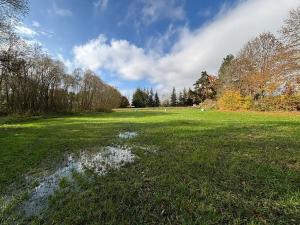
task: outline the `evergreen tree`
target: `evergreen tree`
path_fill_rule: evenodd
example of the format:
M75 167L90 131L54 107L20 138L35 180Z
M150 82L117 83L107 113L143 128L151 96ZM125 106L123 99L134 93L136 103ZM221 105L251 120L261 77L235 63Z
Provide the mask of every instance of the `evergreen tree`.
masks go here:
M144 104L145 102L145 107L148 107L149 105L149 93L148 89L145 88L141 91L143 91L145 97L145 101Z
M173 87L173 88L170 100L170 105L174 107L175 106L177 105L177 99L175 87Z
M233 77L234 73L234 69L235 69L233 64L234 60L234 56L232 55L227 55L223 60L223 61L218 72L219 81L218 82L218 95L223 95L221 94L225 91L223 90L231 89L234 85L234 81L235 79Z
M146 106L150 107L154 107L154 98L153 100L154 95L153 90L152 87L148 95L148 105Z
M189 88L187 95L186 105L188 106L192 106L194 102L194 98L193 100L194 96L193 98L194 94L193 91Z
M181 91L179 94L178 101L178 105L181 106L185 106L185 100L183 96L183 94Z
M157 91L155 94L154 101L154 105L155 107L159 107L160 105L160 101Z
M194 98L195 102L193 103L199 104L199 103L204 101L207 99L213 99L216 95L216 79L213 77L209 75L208 75L206 71L204 71L201 73L201 77L195 82L194 87L194 94L195 94Z
M187 106L188 96L186 89L185 87L183 90L182 98L183 96L183 106Z
M142 108L146 106L148 98L148 97L147 93L139 88L138 88L133 95L132 104L134 106L138 108Z
M146 99L145 100L145 107L149 107L149 93L148 89L144 88L143 91Z
M123 96L121 97L120 108L125 108L129 106L130 105L128 100L127 97Z

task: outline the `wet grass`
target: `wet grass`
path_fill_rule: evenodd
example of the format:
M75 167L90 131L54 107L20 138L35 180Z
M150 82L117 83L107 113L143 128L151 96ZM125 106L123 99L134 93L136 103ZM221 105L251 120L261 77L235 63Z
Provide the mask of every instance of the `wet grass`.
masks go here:
M26 188L34 177L38 177L45 171L54 171L68 153L78 153L83 149L114 144L130 145L138 158L135 162L105 176L74 174L74 182L62 181L61 188L50 200L49 208L37 217L22 219L15 213L18 208L8 207L0 212L0 223L11 224L15 218L22 224L157 224L299 224L300 218L300 114L294 113L216 112L201 112L196 109L171 109L167 111L155 109L156 110L121 110L117 112L45 118L0 119L0 196L8 196ZM126 131L137 132L138 136L131 139L119 139L118 134ZM138 146L149 147L151 151Z

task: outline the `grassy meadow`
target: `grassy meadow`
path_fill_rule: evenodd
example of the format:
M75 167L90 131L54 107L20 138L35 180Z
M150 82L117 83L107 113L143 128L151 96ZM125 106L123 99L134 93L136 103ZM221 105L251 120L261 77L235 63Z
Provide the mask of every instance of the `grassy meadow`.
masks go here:
M0 118L0 206L0 224L167 224L299 224L300 218L300 113L274 113L202 111L192 108L175 108L164 111L164 109L120 110L110 113L85 114L56 117L43 117L20 118L4 117ZM110 145L123 145L130 146L137 157L134 162L111 172L104 176L98 176L89 171L85 174L74 173L72 181L62 179L59 190L49 199L49 206L39 215L25 218L20 212L20 205L28 196L29 191L37 185L37 179L46 172L50 173L59 168L66 155L71 153L78 154L82 151ZM126 131L137 132L137 136L131 139L120 140L118 133Z

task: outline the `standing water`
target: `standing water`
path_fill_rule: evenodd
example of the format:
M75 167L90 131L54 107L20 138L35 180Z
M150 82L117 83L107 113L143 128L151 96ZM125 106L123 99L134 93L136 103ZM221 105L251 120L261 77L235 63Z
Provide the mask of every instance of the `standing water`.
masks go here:
M119 138L125 139L129 139L133 138L137 136L137 133L135 132L124 132L119 134Z
M59 183L62 178L72 179L72 173L76 171L82 173L86 169L92 170L99 175L105 175L109 169L117 169L127 163L130 163L134 161L135 155L132 153L130 148L107 146L102 152L94 153L82 152L79 158L75 160L75 157L70 155L65 166L57 170L49 176L44 177L43 181L35 188L27 202L25 202L24 207L25 214L28 216L36 215L43 209L47 206L47 201L50 196L59 188Z

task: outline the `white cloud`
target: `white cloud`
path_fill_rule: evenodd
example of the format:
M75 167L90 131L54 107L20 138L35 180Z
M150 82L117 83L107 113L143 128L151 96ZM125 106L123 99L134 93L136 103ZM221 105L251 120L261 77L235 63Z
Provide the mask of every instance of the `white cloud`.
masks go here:
M24 24L25 23L20 22L15 28L16 33L20 35L22 38L29 39L33 39L33 41L38 41L34 39L39 36L45 36L49 38L51 38L54 34L54 32L52 31L46 30L42 30L40 29L40 25L38 22L34 21L32 24L31 28Z
M55 34L55 32L50 30L41 30L40 29L39 34L46 36L48 38L52 38Z
M65 17L70 16L74 15L73 14L71 10L63 8L57 6L55 2L54 1L52 9L49 9L48 12L50 14L52 14Z
M90 41L86 44L82 46L75 46L74 50L75 58L75 62L79 64L94 70L99 69L104 69L116 72L123 75L124 79L132 80L136 80L140 79L142 74L146 74L148 69L154 63L151 56L150 58L141 47L139 48L125 40L112 40L108 42L105 36L101 35L99 37Z
M48 51L38 39L41 35L45 35L45 33L41 31L39 31L35 29L30 28L26 25L24 23L20 22L15 27L15 32L20 36L23 41L29 45L33 46L36 45L42 47L42 48L45 52L49 52Z
M108 4L108 0L98 0L94 2L94 6L99 9L101 10L105 10L106 9Z
M33 27L39 28L40 27L40 23L36 21L33 21L32 24Z
M67 59L64 58L62 54L58 53L60 54L57 54L57 59L61 61L65 66L67 70L68 74L69 73L73 72L71 71L74 70L74 65L71 60Z
M184 27L180 30L180 34L178 40L173 45L168 53L163 53L154 51L150 51L137 46L125 40L108 40L102 35L95 39L91 40L83 45L74 47L74 56L75 62L83 66L96 70L107 70L117 74L122 78L130 80L146 79L152 83L156 89L171 89L172 86L180 87L189 86L197 79L201 71L206 70L210 73L216 73L223 58L230 53L236 54L245 43L250 39L265 31L275 32L279 30L290 9L299 6L299 0L263 0L248 0L242 1L235 7L231 9L225 8L208 24L195 30Z
M34 30L26 26L22 23L19 23L15 28L16 32L21 36L27 38L32 38L38 35L38 33Z

